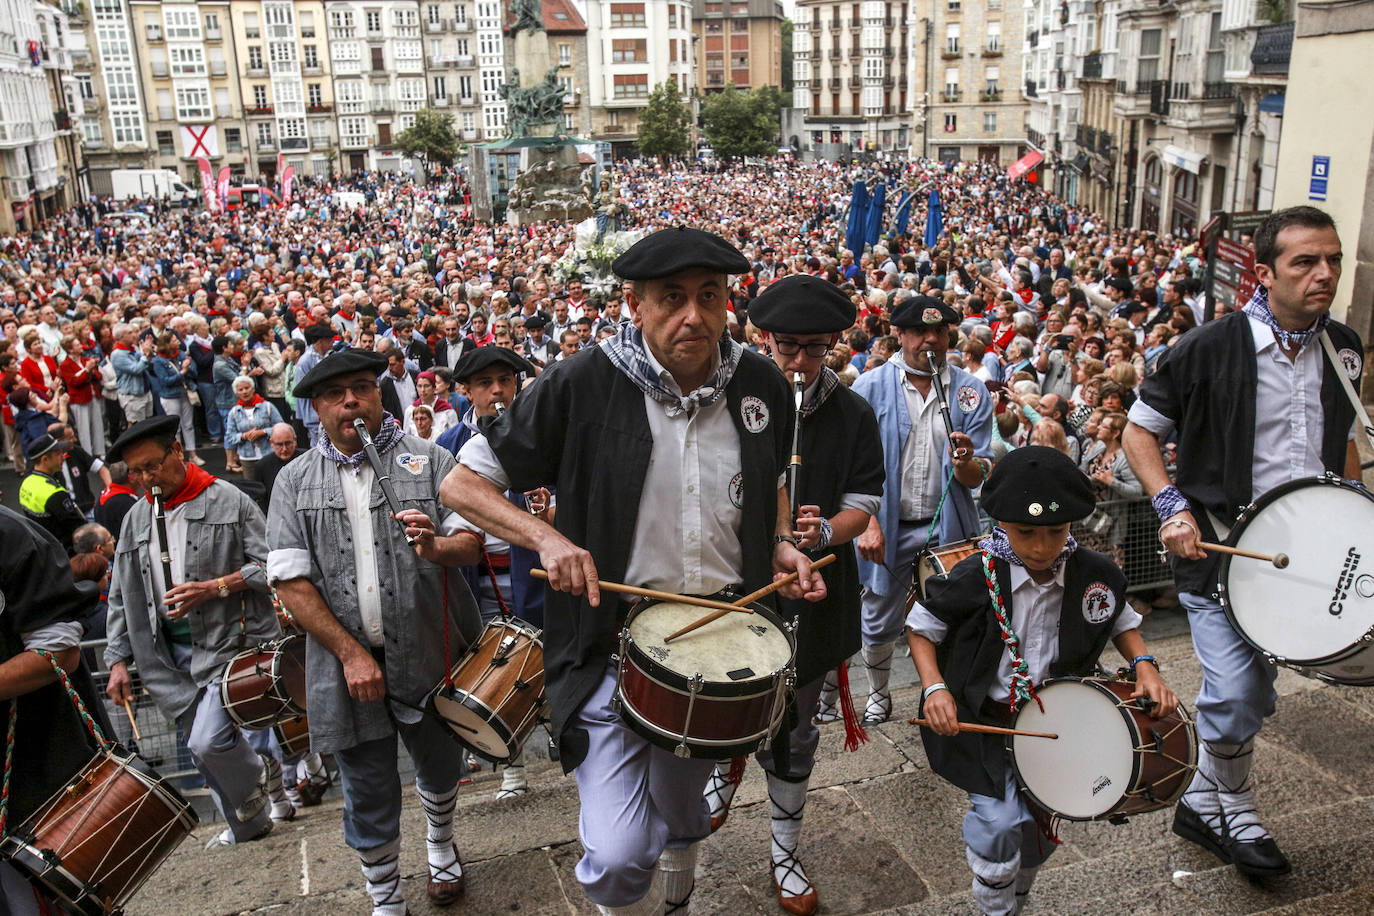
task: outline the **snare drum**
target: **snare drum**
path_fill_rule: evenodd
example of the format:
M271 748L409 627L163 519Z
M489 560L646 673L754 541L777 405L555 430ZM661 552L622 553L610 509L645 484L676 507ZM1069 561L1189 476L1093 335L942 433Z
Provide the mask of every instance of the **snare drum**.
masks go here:
M1268 491L1243 512L1228 536L1227 545L1268 555L1286 553L1290 564L1281 570L1266 562L1223 554L1219 569L1219 599L1233 627L1243 639L1274 662L1327 681L1360 686L1374 686L1374 544L1374 496L1331 475L1290 482Z
M198 824L197 816L181 795L138 756L100 751L89 764L30 817L23 825L0 841L0 854L76 913L95 915L117 912Z
M1047 681L1038 691L1044 711L1032 700L1017 712L1015 729L1058 734L1058 739L1011 736L1008 748L1018 784L1033 805L1058 818L1078 821L1122 818L1171 806L1184 794L1197 764L1197 740L1194 725L1182 705L1168 717L1152 719L1130 695L1135 689L1133 682L1095 678L1060 678Z
M281 750L283 759L291 759L309 752L309 729L307 716L301 717L283 720L274 725L273 729Z
M912 583L908 596L907 609L910 610L916 600L924 601L926 596L925 588L928 580L935 576L945 576L962 560L978 552L981 538L975 538L921 551L913 562Z
M234 723L245 729L266 729L285 719L303 716L306 711L306 637L296 634L237 654L227 664L220 686L221 701L226 712Z
M431 693L427 705L452 731L458 742L481 757L504 764L517 756L546 706L541 631L518 619L497 617L487 624L478 639L452 669L450 678Z
M682 757L718 759L750 753L779 729L795 670L795 628L763 604L752 604L753 613L731 613L667 644L664 638L700 618L706 611L697 605L650 600L638 602L630 611L621 634L616 703L627 725L647 740Z

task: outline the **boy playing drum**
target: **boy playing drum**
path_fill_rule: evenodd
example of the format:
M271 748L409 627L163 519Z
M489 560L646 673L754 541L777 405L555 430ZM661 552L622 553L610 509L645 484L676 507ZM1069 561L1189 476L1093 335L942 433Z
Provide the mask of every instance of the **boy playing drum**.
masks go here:
M1001 737L958 732L959 721L1009 727L1025 703L1039 703L1035 687L1049 677L1090 676L1109 638L1130 663L1138 684L1131 697L1153 700L1152 717L1167 717L1177 705L1137 629L1142 618L1124 602L1125 576L1106 556L1078 546L1069 533L1070 524L1094 511L1093 492L1086 478L1067 456L1050 447L1028 446L1015 450L997 464L983 489L981 504L997 525L976 554L960 562L947 577L928 581L926 602L914 604L906 619L908 642L924 688L922 710L930 725L921 735L933 771L969 793L971 807L962 824L975 901L988 915L1019 912L1037 871L1056 845L1022 799Z

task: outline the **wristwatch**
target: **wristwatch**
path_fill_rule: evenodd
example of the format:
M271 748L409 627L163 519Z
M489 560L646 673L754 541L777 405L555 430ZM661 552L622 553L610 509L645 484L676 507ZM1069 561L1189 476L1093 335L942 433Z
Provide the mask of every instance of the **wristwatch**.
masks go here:
M223 577L218 577L216 581L218 585L218 593L220 598L228 598L231 592Z
M789 535L775 535L774 541L775 545L783 543L791 543L794 547L798 546L798 540L796 537Z

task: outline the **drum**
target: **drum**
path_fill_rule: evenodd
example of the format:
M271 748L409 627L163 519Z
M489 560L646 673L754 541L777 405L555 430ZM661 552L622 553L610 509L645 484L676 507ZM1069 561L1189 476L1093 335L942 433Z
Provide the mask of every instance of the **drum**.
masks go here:
M907 609L910 610L916 600L925 600L925 584L932 576L945 576L962 560L978 552L981 537L924 550L918 555L913 563L911 588L908 595Z
M1374 496L1331 475L1289 482L1265 493L1241 514L1227 540L1227 545L1268 555L1283 552L1290 558L1288 566L1281 570L1266 562L1223 554L1219 569L1219 597L1232 626L1243 639L1274 662L1326 681L1359 686L1374 686L1374 550Z
M237 654L227 664L220 686L221 701L231 720L243 729L266 729L285 719L303 716L306 711L306 638L298 633Z
M308 753L309 749L309 729L307 717L301 716L296 718L284 719L273 726L274 732L280 746L283 758L288 759Z
M497 617L488 623L478 639L452 669L449 683L440 684L430 695L427 705L452 731L459 743L476 754L500 764L516 758L545 708L543 651L541 631L518 619Z
M730 613L667 644L664 638L706 614L700 606L648 599L632 606L621 633L616 703L627 725L647 740L682 757L720 759L750 753L779 729L795 670L795 623L789 624L762 603L750 605L754 613Z
M1010 736L1009 749L1016 779L1029 801L1050 815L1069 820L1115 820L1174 805L1189 785L1197 763L1197 741L1194 724L1181 706L1167 718L1153 719L1130 696L1135 688L1134 682L1096 678L1061 678L1048 680L1038 691L1044 712L1032 701L1018 711L1014 728L1058 734L1058 739Z
M0 854L61 901L72 912L92 915L119 912L123 905L199 823L196 814L179 793L136 755L123 756L118 749L97 754L92 761L13 833L0 840Z

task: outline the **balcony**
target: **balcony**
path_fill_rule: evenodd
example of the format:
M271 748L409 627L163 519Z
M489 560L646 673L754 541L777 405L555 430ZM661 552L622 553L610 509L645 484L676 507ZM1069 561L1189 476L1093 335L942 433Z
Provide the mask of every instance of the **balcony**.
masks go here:
M1000 58L1003 52L999 44L989 43L980 54L985 58Z
M425 31L431 33L437 33L443 31L443 24L442 20L436 21L430 20L426 20L425 27Z
M1204 100L1230 100L1234 95L1234 87L1231 83L1223 82L1209 82L1204 84L1202 98Z
M159 62L155 61L150 63L150 69L151 75L155 78L167 78L169 74L169 69L168 64L164 61Z
M828 81L828 88L833 91L838 90L842 88L842 78L830 78Z
M896 87L896 77L889 75L883 78L883 85L885 89L891 89Z
M206 28L204 33L206 41L213 41L217 42L222 40L222 30L218 28Z
M280 144L283 152L301 152L306 150L310 147L307 138L303 137L290 137L281 139Z
M962 94L960 90L956 89L945 89L939 96L941 102L947 104L959 103Z
M459 107L474 107L476 104L475 97L460 97L458 100Z
M307 104L306 109L307 113L312 114L319 114L331 112L334 109L332 103L320 103Z
M463 141L474 141L478 139L478 131L474 129L467 129L462 131L458 134Z
M1171 97L1169 84L1165 81L1157 80L1152 82L1149 88L1149 94L1150 98L1149 107L1150 114L1163 117L1167 117L1169 113Z
M962 56L957 46L951 47L947 46L945 50L941 54L941 59L946 61L957 60Z
M158 120L163 121L171 121L175 119L175 113L173 107L169 105L159 105L157 110L158 114Z
M1100 52L1092 52L1083 57L1082 70L1082 79L1101 79L1103 72L1103 62Z
M330 148L332 144L331 139L327 136L312 136L310 139L310 145L313 150L325 150Z
M1290 61L1293 41L1294 22L1281 23L1283 24L1261 26L1257 31L1255 43L1250 56L1253 75L1287 75Z
M246 68L245 72L245 76L250 77L265 78L267 75L267 70L265 65L260 63L258 64L249 63Z
M145 37L147 42L152 43L159 43L163 41L162 29L160 25L154 24L149 24L145 26Z
M306 63L302 65L302 71L304 75L322 75L322 70L321 66L317 60L314 64Z
M851 76L849 80L849 88L857 90L862 88L863 84L862 78L858 76Z
M461 20L452 20L450 27L453 32L468 32L472 30L472 25L471 20L467 19Z
M1038 97L1038 92L1036 82L1033 80L1026 80L1024 92L1025 97L1033 99Z
M1026 39L1027 47L1033 49L1037 47L1040 34L1038 30L1032 30L1027 34Z
M214 77L224 77L227 72L227 68L226 63L222 60L210 61L209 68L210 75Z
M1067 85L1067 76L1064 70L1061 69L1056 71L1055 83L1058 90L1064 90Z
M277 148L277 143L273 140L267 140L259 139L256 144L256 147L259 152L274 152Z
M340 139L340 147L347 149L362 149L370 147L372 144L371 138L361 135L343 135Z
M370 106L370 111L375 114L392 114L395 110L395 106L393 102L386 100L374 101Z
M986 89L980 93L980 102L1002 102L1002 91L999 89Z
M245 114L249 116L269 116L273 114L273 105L253 105L245 107Z
M221 119L228 119L233 117L233 106L230 104L219 104L216 108L217 117Z
M447 108L450 104L450 99L446 95L432 99L429 104L433 108Z

